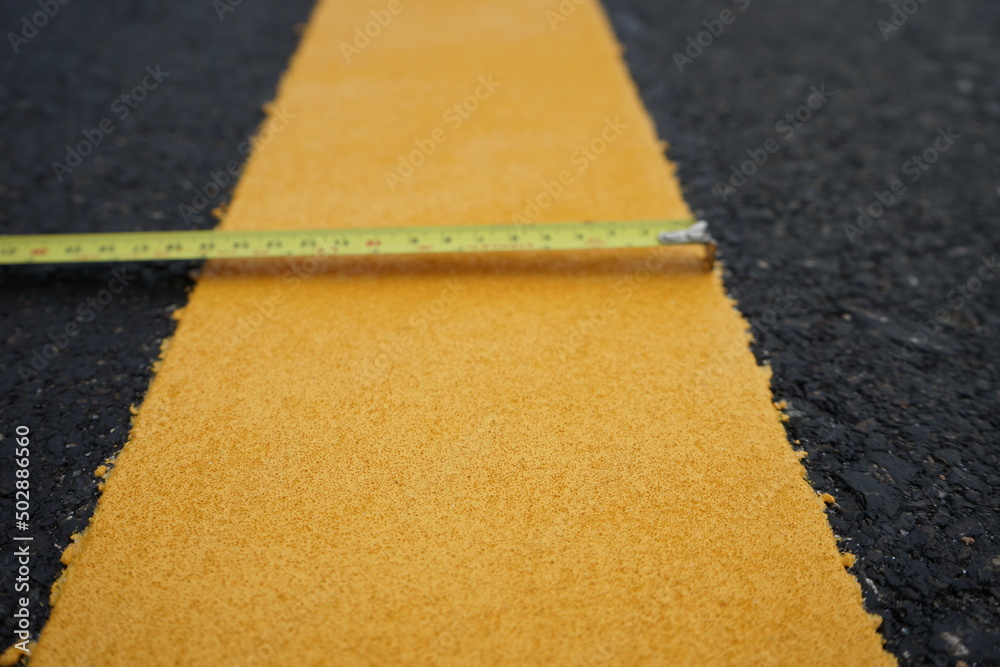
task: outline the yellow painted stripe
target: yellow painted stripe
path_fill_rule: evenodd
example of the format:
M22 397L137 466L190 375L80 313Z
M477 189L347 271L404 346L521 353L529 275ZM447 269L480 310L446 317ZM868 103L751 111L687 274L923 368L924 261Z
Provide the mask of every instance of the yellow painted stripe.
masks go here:
M724 294L718 273L703 273L697 247L586 253L392 257L282 263L211 262L194 293L82 542L75 550L35 657L36 665L237 664L763 664L854 665L891 664L800 464L771 402L768 379L747 348L746 325ZM559 3L533 0L322 0L271 111L285 122L259 141L222 227L228 230L353 226L691 217L599 7L593 0Z

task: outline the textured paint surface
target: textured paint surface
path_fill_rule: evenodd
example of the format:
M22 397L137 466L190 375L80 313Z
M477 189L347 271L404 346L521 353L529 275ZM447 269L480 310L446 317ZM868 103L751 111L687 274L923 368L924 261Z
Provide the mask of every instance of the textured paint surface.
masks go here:
M767 378L747 349L745 324L725 297L718 276L700 271L700 249L645 251L211 265L199 283L81 545L74 553L36 655L37 664L199 664L570 663L891 664L841 555L772 404ZM273 107L271 132L265 129L223 227L228 229L453 224L494 221L682 217L689 214L597 5L586 1L557 24L537 2L425 2L400 3L364 48L344 49L384 5L358 1L321 3Z

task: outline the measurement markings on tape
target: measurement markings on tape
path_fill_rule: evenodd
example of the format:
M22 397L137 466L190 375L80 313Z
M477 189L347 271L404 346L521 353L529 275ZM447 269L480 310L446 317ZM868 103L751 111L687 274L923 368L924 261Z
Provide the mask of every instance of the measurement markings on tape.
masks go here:
M256 231L174 231L25 235L0 236L0 264L32 264L286 257L348 255L509 252L555 250L608 249L668 245L700 244L705 245L709 267L714 260L715 247L704 222L688 220L649 220L548 224Z

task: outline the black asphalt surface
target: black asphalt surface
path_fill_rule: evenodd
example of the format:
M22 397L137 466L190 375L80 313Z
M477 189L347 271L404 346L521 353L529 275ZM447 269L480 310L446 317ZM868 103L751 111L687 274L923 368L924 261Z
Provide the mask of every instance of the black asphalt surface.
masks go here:
M883 615L888 648L906 665L1000 665L1000 375L1000 280L993 280L1000 247L1000 162L1000 4L962 0L910 0L893 5L874 1L713 0L663 3L650 0L604 0L644 99L677 162L688 201L719 237L728 287L753 325L757 357L773 366L775 396L788 402L789 432L809 454L806 462L813 485L838 499L828 514L843 547L859 556L855 567L869 610ZM0 233L203 228L213 224L207 210L187 221L178 209L232 159L240 159L238 145L254 130L297 41L296 25L307 20L311 1L240 2L222 16L209 0L69 2L25 43L0 43ZM71 534L85 527L98 495L93 469L125 443L131 405L141 402L161 340L174 328L168 314L185 302L194 263L50 268L0 268L0 518L0 614L4 645L13 640L13 428L20 424L31 428L31 592L34 634L47 616L47 591L61 569L58 559ZM38 0L0 5L0 29L14 31L39 8ZM66 147L101 136L101 142L73 168ZM211 205L228 199L231 184Z

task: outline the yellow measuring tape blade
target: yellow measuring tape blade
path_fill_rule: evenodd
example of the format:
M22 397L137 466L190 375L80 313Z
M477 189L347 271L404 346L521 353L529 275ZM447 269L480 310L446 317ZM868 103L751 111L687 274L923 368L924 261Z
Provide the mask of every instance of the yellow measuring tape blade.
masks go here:
M522 225L502 225L257 231L174 231L0 236L0 265L29 264L283 257L354 255L605 249L700 243L709 247L710 261L714 248L705 233L685 234L696 227L696 220L652 220Z

